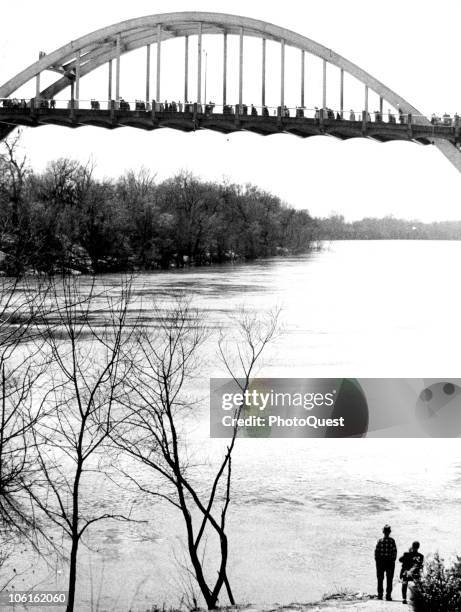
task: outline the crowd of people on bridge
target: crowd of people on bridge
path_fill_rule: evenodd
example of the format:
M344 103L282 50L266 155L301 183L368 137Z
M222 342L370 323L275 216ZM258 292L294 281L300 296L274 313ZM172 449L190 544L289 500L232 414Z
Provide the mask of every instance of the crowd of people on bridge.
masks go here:
M22 98L21 99L15 98L4 98L1 105L5 108L14 109L26 109L31 108L34 98L29 100ZM53 109L56 108L56 102L53 97L49 99L45 98L40 98L36 105L39 108L49 108Z
M343 121L361 121L380 123L385 122L393 124L407 124L412 122L412 114L405 114L400 107L396 114L389 109L386 115L381 109L373 111L373 118L368 110L356 113L352 108L347 115L343 110L336 111L328 107L323 108L315 107L312 114L316 120ZM191 113L204 114L208 116L214 113L216 105L212 100L204 104L187 101L170 101L158 102L154 100L147 102L143 100L135 100L134 111L146 111L180 113ZM56 109L56 100L52 98L33 98L29 100L14 98L6 98L2 100L2 108L24 110L33 108L38 109ZM266 104L257 108L253 103L249 107L245 104L230 105L224 104L221 111L225 115L234 115L271 117L271 112ZM306 108L301 105L292 110L285 105L281 105L276 108L272 107L272 116L302 118L306 117ZM432 125L440 125L446 127L459 126L459 116L456 112L453 116L446 113L441 117L433 113L430 120ZM131 111L131 104L123 98L108 102L108 108L125 111ZM101 110L100 101L93 98L90 102L91 110ZM67 105L69 109L76 106L76 100L70 100Z
M441 117L433 113L431 116L431 124L436 125L442 125L447 126L458 125L459 121L459 116L456 112L452 118L447 112Z

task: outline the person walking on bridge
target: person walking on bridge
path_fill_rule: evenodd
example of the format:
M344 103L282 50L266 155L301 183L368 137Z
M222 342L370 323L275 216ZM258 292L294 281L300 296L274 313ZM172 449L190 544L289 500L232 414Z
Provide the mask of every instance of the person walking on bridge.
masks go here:
M397 555L397 549L395 541L390 535L391 531L391 527L386 524L383 528L383 533L384 537L378 540L375 549L375 556L377 580L378 599L383 600L383 587L384 577L386 574L386 601L392 601L392 596L393 580L395 568L395 563Z

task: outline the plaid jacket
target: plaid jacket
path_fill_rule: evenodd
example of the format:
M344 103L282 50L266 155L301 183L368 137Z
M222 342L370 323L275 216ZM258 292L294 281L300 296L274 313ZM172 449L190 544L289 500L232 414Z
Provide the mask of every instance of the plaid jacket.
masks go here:
M397 556L397 549L395 541L391 536L386 538L381 538L377 543L375 550L375 561L395 561Z

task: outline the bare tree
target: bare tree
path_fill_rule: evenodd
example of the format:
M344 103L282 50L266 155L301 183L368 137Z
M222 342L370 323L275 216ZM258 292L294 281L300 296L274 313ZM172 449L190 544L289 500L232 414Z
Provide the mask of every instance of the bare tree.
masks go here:
M28 494L28 487L39 477L33 440L33 430L44 416L43 406L38 398L44 363L39 357L40 350L34 337L34 326L37 310L46 291L46 287L42 287L37 283L30 287L16 279L1 278L0 283L0 531L1 535L0 568L4 567L10 552L22 542L30 543L36 551L45 557L46 549L43 544L52 545L44 523L36 516L35 509ZM0 586L0 591L15 577L12 573Z
M193 575L209 610L216 607L221 591L225 587L231 604L235 604L227 573L229 548L226 521L231 498L232 455L237 437L237 428L233 429L231 438L209 486L205 488L196 482L197 468L190 462L184 430L187 417L196 404L185 397L186 384L197 371L201 350L207 334L198 314L185 301L179 301L173 308L157 313L158 326L156 330L145 328L138 330L136 370L121 425L110 434L116 446L156 475L156 486L150 486L129 474L124 473L142 492L155 498L163 498L181 512L186 530L188 555ZM246 389L262 352L277 331L277 315L272 316L263 322L246 313L237 323L238 332L233 344L233 352L237 351L239 364L238 379L228 352L230 345L221 337L219 351L231 375ZM205 543L210 533L216 539L219 558L216 577L210 576L205 565Z
M2 142L0 150L0 245L8 245L9 262L8 266L10 273L16 276L22 272L26 264L26 257L27 247L30 241L29 204L27 197L27 180L30 174L27 158L19 153L21 132L17 131L14 135Z
M2 150L0 153L0 194L5 201L9 201L13 204L18 204L23 195L24 184L29 171L26 156L19 157L18 152L21 135L19 130L14 136L2 142ZM17 224L20 218L16 217L13 219Z
M124 387L131 367L124 351L131 337L127 321L131 292L130 282L122 282L118 295L112 296L106 291L96 291L94 282L88 285L73 278L65 278L53 287L51 299L40 320L40 329L50 353L51 362L47 374L48 393L46 403L49 416L34 431L39 467L44 482L30 486L29 492L35 503L70 544L67 612L74 611L77 574L78 549L83 536L92 524L107 519L124 520L130 518L127 514L103 511L85 495L84 487L89 478L103 477L99 463L105 443L112 431L115 421L114 413L117 403L124 393Z

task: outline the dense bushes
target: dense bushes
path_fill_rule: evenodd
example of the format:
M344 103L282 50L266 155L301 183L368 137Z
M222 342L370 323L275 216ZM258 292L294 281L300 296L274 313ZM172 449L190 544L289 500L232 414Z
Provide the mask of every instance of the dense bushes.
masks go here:
M295 210L284 205L279 198L250 185L244 187L226 183L204 182L185 172L158 184L146 169L137 173L129 172L117 180L101 180L94 178L91 166L67 159L60 159L49 164L44 172L36 174L17 162L14 143L0 158L0 235L1 266L10 274L20 273L27 269L50 272L67 268L88 272L95 271L165 268L172 266L202 265L240 259L251 259L283 253L297 253L309 250L316 224L306 211Z
M447 566L438 554L435 557L427 564L426 571L422 579L415 584L413 595L414 599L413 604L415 612L461 612L461 557L451 566Z

